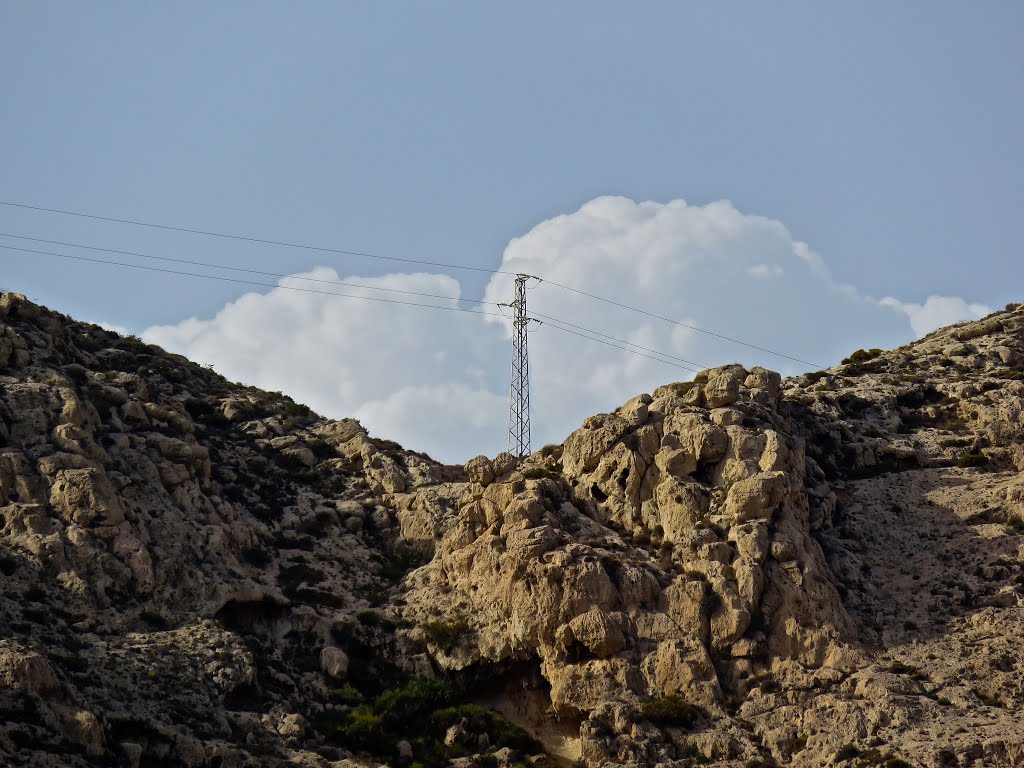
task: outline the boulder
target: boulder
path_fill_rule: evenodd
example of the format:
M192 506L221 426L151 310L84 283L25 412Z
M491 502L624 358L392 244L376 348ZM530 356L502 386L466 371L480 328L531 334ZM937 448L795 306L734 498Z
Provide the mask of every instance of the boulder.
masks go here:
M754 520L770 521L776 508L781 501L787 489L786 475L781 471L758 473L751 477L736 482L729 488L724 507L724 513L726 517L738 523Z
M349 659L346 653L342 649L332 646L328 646L323 648L320 654L320 666L322 671L330 677L336 679L346 679L349 666Z
M124 511L119 498L109 479L100 469L69 469L57 472L50 494L50 504L66 519L82 527L90 527L94 525L116 525L124 520Z
M626 643L620 624L621 618L617 621L603 611L594 609L574 618L568 625L572 637L601 659L613 655L624 648Z
M61 690L60 683L50 663L38 653L20 646L10 640L0 640L0 683L15 690L44 698L52 698Z
M747 376L747 372L741 367L735 365L710 370L707 383L704 387L704 396L709 408L716 408L737 402L741 397L741 388Z

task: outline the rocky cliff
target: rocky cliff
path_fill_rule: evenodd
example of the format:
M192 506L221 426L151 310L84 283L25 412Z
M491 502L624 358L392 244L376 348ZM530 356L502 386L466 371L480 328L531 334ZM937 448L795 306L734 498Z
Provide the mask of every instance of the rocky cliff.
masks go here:
M355 420L326 421L281 395L243 387L156 347L69 319L8 293L0 298L0 753L5 764L51 766L512 766L516 765L951 766L1024 765L1024 602L1024 306L1013 306L980 322L950 327L896 351L859 350L839 367L783 381L772 371L728 365L639 396L521 462L505 455L452 468L368 434Z

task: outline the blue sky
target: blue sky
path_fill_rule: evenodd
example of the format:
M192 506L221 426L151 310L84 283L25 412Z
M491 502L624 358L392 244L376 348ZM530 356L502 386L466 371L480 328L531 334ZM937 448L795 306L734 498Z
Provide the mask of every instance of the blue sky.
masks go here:
M496 269L513 239L602 195L704 206L724 198L741 213L777 221L820 256L835 283L853 286L861 296L921 303L934 294L993 307L1021 299L1020 212L1024 207L1021 76L1024 71L1024 6L1017 2L719 3L272 3L8 2L0 6L0 200ZM238 286L110 269L0 250L0 283L69 313L138 331L214 315L245 291ZM344 276L372 277L395 271L394 265L213 240L0 207L0 231L291 273L328 266ZM458 273L462 295L482 295L487 275ZM779 335L762 326L733 329L759 341ZM710 328L730 325L706 308L696 320ZM504 370L489 374L488 391L497 395ZM898 342L898 333L877 331L877 344ZM692 312L683 301L669 309L680 317Z

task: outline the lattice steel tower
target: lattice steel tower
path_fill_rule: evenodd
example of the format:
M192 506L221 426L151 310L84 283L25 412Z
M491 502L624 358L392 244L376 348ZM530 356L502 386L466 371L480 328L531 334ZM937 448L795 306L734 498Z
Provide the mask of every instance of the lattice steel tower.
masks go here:
M516 279L515 299L510 305L514 312L513 323L513 348L511 372L510 410L509 429L509 449L514 456L522 457L530 454L530 406L529 367L527 343L528 334L527 327L530 321L526 314L526 283L532 276L525 274L517 274Z

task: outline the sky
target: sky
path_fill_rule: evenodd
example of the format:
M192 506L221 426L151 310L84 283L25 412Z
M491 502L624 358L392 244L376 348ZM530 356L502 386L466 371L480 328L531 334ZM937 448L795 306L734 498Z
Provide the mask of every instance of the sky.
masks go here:
M590 413L610 410L634 394L692 376L692 369L734 361L794 373L835 363L857 347L889 347L1024 298L1019 221L1024 199L1020 73L1024 71L1024 6L1017 2L759 3L469 2L102 2L75 4L43 1L0 5L0 201L475 269L469 270L216 238L0 205L0 245L277 284L279 279L17 239L14 235L303 277L274 288L125 268L0 247L0 285L76 317L123 329L214 366L230 378L291 394L329 416L358 416L373 432L451 462L502 450L507 440L510 325L492 314L511 297L511 272L526 271L546 279L527 292L530 310L550 318L530 332L534 447L560 440ZM572 335L573 328L598 334L669 355L656 361ZM431 303L450 309L431 309L298 291L294 287ZM684 323L673 324L559 288L554 282ZM335 286L332 281L466 299L462 302Z

